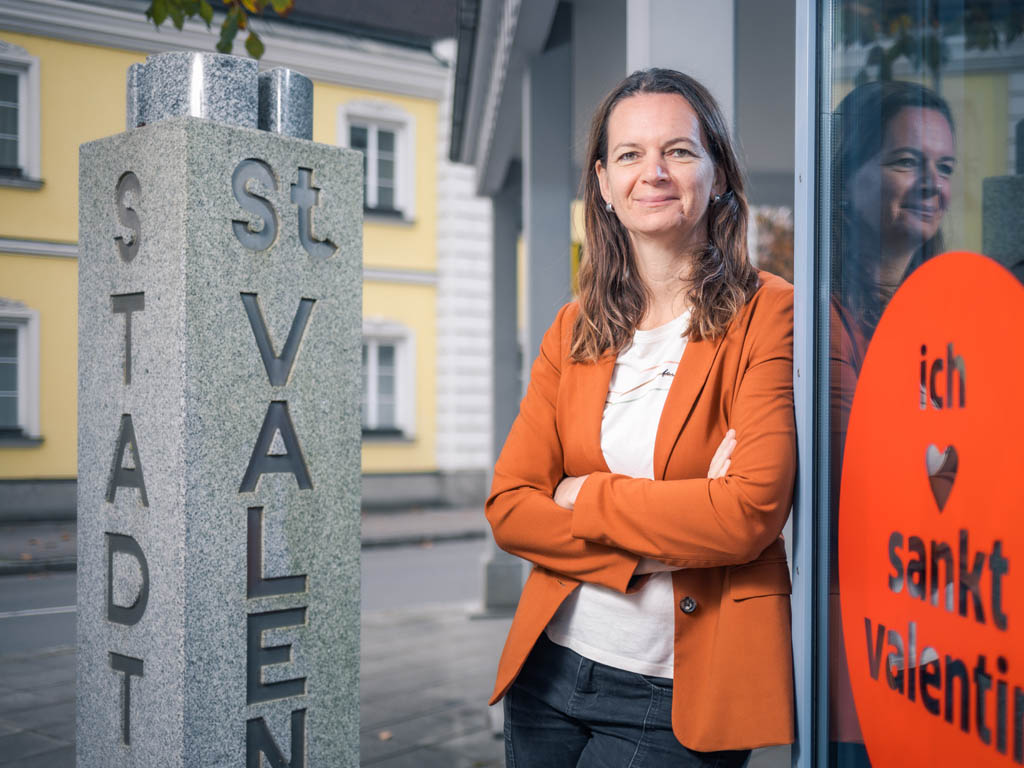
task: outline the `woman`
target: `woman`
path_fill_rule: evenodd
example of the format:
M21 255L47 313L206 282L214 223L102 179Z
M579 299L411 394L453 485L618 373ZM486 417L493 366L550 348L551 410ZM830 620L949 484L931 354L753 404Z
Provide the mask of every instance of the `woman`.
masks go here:
M893 292L919 264L944 250L940 226L949 207L952 178L956 167L955 130L948 103L930 89L912 82L886 81L863 84L849 93L837 108L839 135L833 162L835 184L839 194L840 228L835 239L844 304L854 315L860 331L869 338Z
M747 208L742 180L722 114L706 88L676 71L654 69L632 74L608 95L593 118L583 187L587 231L578 300L563 307L543 340L520 411L498 460L486 512L499 546L533 563L499 666L493 701L504 696L507 765L520 768L743 765L751 748L793 740L793 712L788 569L780 533L790 506L794 472L792 389L792 288L779 278L753 270L746 251Z
M853 703L840 608L838 529L839 490L846 430L857 382L869 342L889 301L911 271L943 250L941 223L949 207L950 188L956 165L955 131L948 103L935 92L919 84L901 81L869 82L850 91L835 110L839 132L833 159L833 182L838 194L839 226L833 256L833 270L839 277L833 297L830 340L831 442L833 522L829 604L829 709L831 762L840 768L869 766ZM948 474L956 468L939 465L928 467L934 481L948 484Z
M848 94L836 109L837 140L833 157L833 185L838 194L838 230L834 239L833 269L837 277L832 299L830 364L832 491L832 565L830 596L830 708L832 763L841 768L871 765L864 748L851 693L839 604L837 523L839 482L847 424L859 373L873 332L895 291L918 265L943 251L942 223L949 206L952 180L956 165L955 132L950 107L938 94L919 84L901 81L863 83ZM948 486L955 467L943 466L944 461L928 466L933 482Z

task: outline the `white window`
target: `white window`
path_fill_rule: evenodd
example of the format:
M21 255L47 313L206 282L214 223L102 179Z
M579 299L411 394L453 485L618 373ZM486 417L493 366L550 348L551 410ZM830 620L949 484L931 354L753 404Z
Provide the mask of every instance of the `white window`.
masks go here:
M369 318L364 320L362 350L362 425L364 434L377 436L411 438L415 431L415 393L414 348L412 333L402 324Z
M0 438L39 438L39 328L38 313L18 302L0 298Z
M39 59L31 56L22 48L0 40L0 185L38 187L40 183L39 98Z
M361 151L364 156L364 205L367 213L395 217L411 221L414 216L414 125L412 117L402 109L390 103L356 101L340 106L338 141L340 145Z

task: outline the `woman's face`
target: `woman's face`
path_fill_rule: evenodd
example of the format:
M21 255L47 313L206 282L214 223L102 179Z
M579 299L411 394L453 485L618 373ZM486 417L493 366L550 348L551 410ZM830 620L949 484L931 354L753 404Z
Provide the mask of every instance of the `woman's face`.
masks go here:
M851 179L850 200L851 206L860 224L877 234L883 251L913 249L937 234L949 204L951 178L956 165L954 139L949 123L940 111L928 108L904 107L888 123L880 152L864 164Z
M607 165L598 160L595 166L603 199L612 203L615 213L635 243L639 240L660 240L683 249L704 244L707 238L706 213L711 195L722 192L722 185L705 144L697 114L685 99L676 94L648 93L629 97L615 106L610 114L607 127L608 145Z

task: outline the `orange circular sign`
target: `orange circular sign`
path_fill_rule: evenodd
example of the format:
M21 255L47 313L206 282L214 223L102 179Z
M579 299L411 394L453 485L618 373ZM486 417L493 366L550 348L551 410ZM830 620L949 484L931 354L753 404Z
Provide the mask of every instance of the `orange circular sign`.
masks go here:
M874 767L1024 764L1024 368L1024 288L998 263L977 254L958 252L935 257L916 270L894 296L877 327L861 369L851 409L844 454L838 528L839 581L843 631L852 690L866 747Z

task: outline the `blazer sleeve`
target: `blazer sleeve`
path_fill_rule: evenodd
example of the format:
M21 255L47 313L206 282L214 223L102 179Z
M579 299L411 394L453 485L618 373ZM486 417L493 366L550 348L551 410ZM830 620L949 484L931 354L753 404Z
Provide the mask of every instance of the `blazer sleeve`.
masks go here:
M625 593L639 558L610 544L575 537L572 532L573 513L553 502L553 491L564 476L563 451L556 424L557 397L563 360L562 346L572 322L569 304L563 307L542 340L540 352L532 368L527 392L496 464L491 494L486 504L486 514L498 546L539 566L578 580L602 585Z
M769 302L760 301L746 327L744 342L750 349L732 405L729 427L735 428L738 440L728 475L719 479L700 478L669 480L638 479L604 472L592 473L582 486L573 509L572 534L582 540L625 549L682 568L723 566L753 561L779 536L791 504L795 472L795 434L792 387L792 289L787 285L785 289L773 289Z

